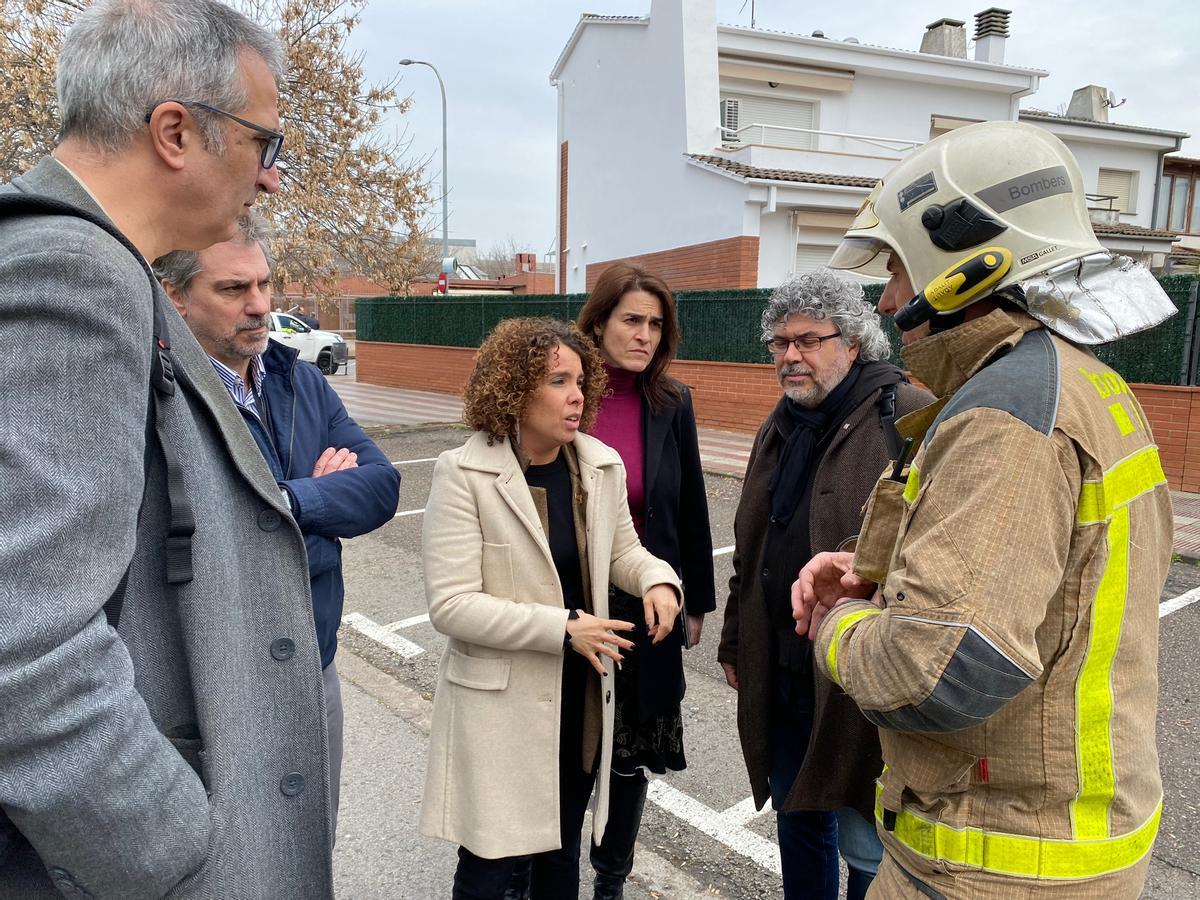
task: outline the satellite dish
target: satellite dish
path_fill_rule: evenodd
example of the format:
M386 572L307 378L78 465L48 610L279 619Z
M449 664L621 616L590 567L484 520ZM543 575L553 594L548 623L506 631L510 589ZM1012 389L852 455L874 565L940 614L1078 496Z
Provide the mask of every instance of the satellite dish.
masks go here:
M1121 106L1126 102L1126 98L1121 98L1119 101L1114 93L1110 88L1107 92L1107 97L1103 104L1110 108L1116 108Z

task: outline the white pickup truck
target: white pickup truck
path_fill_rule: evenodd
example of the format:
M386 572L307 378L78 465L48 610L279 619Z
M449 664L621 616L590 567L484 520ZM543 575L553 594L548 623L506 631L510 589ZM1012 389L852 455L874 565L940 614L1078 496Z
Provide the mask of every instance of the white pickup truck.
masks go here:
M346 364L348 357L347 346L343 339L336 333L311 328L296 317L287 313L271 312L271 338L287 346L299 350L299 358L316 364L322 373L329 375L336 374L340 367Z

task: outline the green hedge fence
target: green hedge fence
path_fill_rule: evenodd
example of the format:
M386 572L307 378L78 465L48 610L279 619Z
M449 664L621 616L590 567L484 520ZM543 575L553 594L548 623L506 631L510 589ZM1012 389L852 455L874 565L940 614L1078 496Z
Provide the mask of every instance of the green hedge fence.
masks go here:
M583 294L511 296L479 295L360 298L355 306L358 340L476 348L499 321L516 316L545 316L574 320L587 297ZM1193 348L1199 330L1195 326L1199 276L1166 276L1159 280L1181 313L1154 329L1097 349L1097 355L1129 381L1165 384L1195 384L1200 378L1200 348ZM759 340L761 312L770 294L770 289L687 291L676 294L682 337L680 359L762 363L769 361ZM898 362L899 336L889 318L884 320L885 330L893 344L893 358ZM883 286L875 284L864 287L868 300L876 302Z

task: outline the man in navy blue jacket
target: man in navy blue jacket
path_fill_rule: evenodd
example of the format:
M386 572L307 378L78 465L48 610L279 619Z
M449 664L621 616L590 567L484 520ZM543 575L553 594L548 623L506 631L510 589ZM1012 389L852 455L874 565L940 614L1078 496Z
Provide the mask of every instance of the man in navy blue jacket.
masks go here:
M315 366L297 359L298 351L269 340L272 262L266 225L257 214L250 214L236 239L199 252L177 251L160 258L154 266L169 296L206 352L259 447L306 541L315 626L321 650L328 730L331 806L336 824L342 754L342 708L340 687L334 660L344 598L340 539L366 534L392 520L398 504L400 476L382 452L347 413L341 401ZM277 659L286 659L292 651L281 639L270 650Z

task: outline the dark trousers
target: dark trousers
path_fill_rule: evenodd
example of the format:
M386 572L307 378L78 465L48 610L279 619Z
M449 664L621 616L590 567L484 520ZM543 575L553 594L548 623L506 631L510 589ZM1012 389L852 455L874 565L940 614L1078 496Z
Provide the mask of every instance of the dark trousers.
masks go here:
M773 807L776 811L784 894L786 900L838 900L839 877L836 816L831 812L808 811L782 812L782 807L803 761L812 728L812 710L795 704L779 702L777 698L773 712L771 739L772 755L769 782Z
M581 832L584 816L593 788L594 776L583 772L579 766L577 753L570 760L576 764L560 767L560 822L561 848L525 857L509 857L498 859L483 859L462 846L458 852L459 859L453 882L452 900L500 900L509 888L516 865L527 860L531 863L530 897L534 900L577 900L579 891L579 868Z

